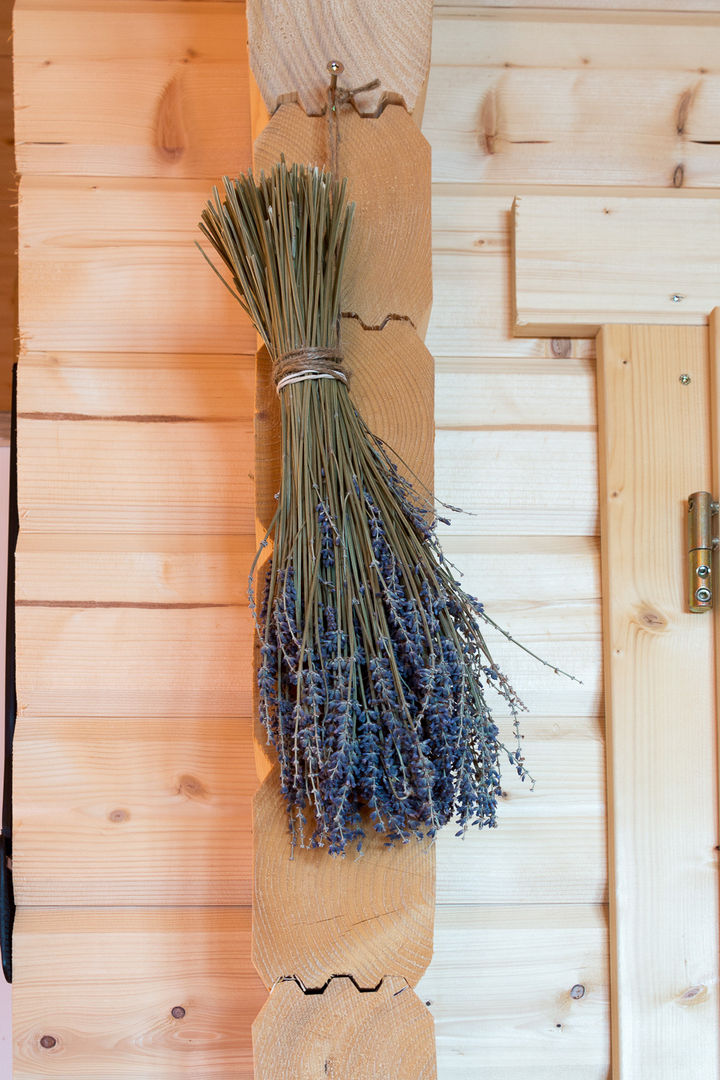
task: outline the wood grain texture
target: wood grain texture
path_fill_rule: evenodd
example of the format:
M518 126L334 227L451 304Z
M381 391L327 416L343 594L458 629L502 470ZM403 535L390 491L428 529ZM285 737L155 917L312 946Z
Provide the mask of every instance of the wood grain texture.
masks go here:
M267 995L249 963L250 915L249 908L197 909L150 908L62 910L21 908L15 926L13 1018L16 1049L14 1080L38 1080L42 1078L97 1080L98 1076L112 1080L140 1075L148 1080L179 1080L198 1075L216 1080L253 1080L250 1022ZM46 1035L56 1041L47 1049L40 1042ZM172 1009L184 1009L184 1016L173 1016Z
M366 5L359 0L345 0L318 8L311 0L300 0L289 4L280 0L247 0L247 10L250 65L265 103L271 113L283 102L297 100L307 114L321 114L326 106L329 78L326 64L331 60L341 60L345 69L339 85L355 88L377 78L381 83L377 89L358 96L357 107L365 114L375 114L384 100L400 100L411 113L420 95L429 69L432 14L432 0L386 0L381 4Z
M374 833L368 818L361 857L351 851L343 858L331 858L325 849L291 849L287 816L280 789L279 770L272 771L255 796L254 828L261 840L255 847L253 922L253 962L268 988L283 977L292 975L308 988L320 988L335 974L349 974L360 989L373 989L389 971L415 986L431 959L435 902L435 846L411 842L394 848L386 846L385 838Z
M715 199L680 200L656 198L558 198L542 196L520 196L515 200L514 219L515 331L519 334L592 334L604 323L704 325L720 294L720 273L715 256L720 239L720 207Z
M357 204L343 277L341 310L355 315L366 327L381 327L389 316L408 318L422 337L425 333L432 303L430 208L430 151L427 143L403 106L388 106L377 119L365 119L349 108L340 113L339 173L349 178L348 197ZM282 105L254 143L254 169L268 171L284 154L287 161L325 165L329 162L328 124L324 117L307 117L298 104Z
M601 906L555 903L547 905L470 905L461 908L438 906L436 922L436 946L433 963L416 990L435 1018L439 1077L449 1080L525 1080L530 1075L546 1080L607 1080L609 1072L608 1010L609 1004L606 909Z
M194 244L201 234L196 226L212 185L206 180L48 177L28 176L21 180L19 215L22 243L19 295L21 338L26 347L35 351L231 354L247 354L255 351L255 334L236 301L218 283Z
M478 185L433 185L433 278L435 299L426 341L435 358L457 357L486 358L500 361L536 358L557 359L594 357L594 340L559 338L550 340L513 338L511 257L513 193L497 194Z
M24 661L18 668L17 687L19 716L43 717L180 717L203 716L232 717L249 715L252 684L248 676L252 645L252 622L247 608L233 605L191 607L99 606L71 599L58 604L17 606L17 652Z
M553 11L484 10L472 7L438 8L434 22L433 57L423 129L433 148L433 177L436 181L499 183L518 189L518 184L646 187L672 189L717 188L720 175L718 109L720 86L717 57L720 46L720 23L716 4L708 3L706 16L625 13L605 14L569 10Z
M170 608L188 606L246 606L248 601L247 586L249 569L256 550L254 535L210 534L155 534L53 533L35 534L23 531L16 549L16 598L19 603L47 604L67 602L72 599L91 605L143 605Z
M243 421L159 422L28 418L19 421L19 508L24 530L33 531L81 531L245 533L252 529L252 466L247 456L251 443L251 425Z
M167 719L141 718L34 719L26 716L18 726L13 749L15 800L13 879L17 904L66 906L159 904L167 906L249 905L251 901L251 804L256 781L252 764L252 727L249 719L175 716Z
M405 981L400 976L388 976L375 993L361 993L349 978L333 978L321 995L305 995L295 981L280 982L274 989L253 1026L256 1080L285 1080L290 1076L302 1080L330 1077L375 1080L389 1076L399 1080L433 1080L437 1077L432 1016Z
M249 126L243 108L218 108L221 100L246 101L248 72L242 4L186 1L158 4L150 0L120 0L108 5L67 2L59 6L50 2L15 5L14 23L18 169L24 174L56 175L175 177L216 177L241 170L249 158Z
M614 1076L652 1075L660 1080L684 1073L711 1078L718 1076L717 987L718 918L716 766L712 621L685 612L686 502L688 495L711 484L707 331L698 328L605 326L599 340L599 383L604 601L613 1002ZM692 376L688 386L678 381L681 372Z

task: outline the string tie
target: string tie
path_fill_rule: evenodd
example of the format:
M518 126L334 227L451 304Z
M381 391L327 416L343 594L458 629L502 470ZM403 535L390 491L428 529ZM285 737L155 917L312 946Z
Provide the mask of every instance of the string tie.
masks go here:
M272 375L278 394L287 385L311 379L322 379L331 378L342 382L347 385L348 381L347 375L341 368L343 361L343 355L337 346L327 348L308 346L291 350L275 359L272 368Z

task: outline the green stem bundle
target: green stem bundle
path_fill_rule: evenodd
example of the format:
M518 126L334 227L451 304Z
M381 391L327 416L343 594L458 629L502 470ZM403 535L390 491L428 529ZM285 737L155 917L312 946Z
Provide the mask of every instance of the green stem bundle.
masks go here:
M521 747L503 748L485 698L489 684L502 695L517 720L518 698L492 662L480 626L487 618L481 605L461 588L439 547L432 503L417 491L355 409L346 384L339 352L340 289L353 212L346 199L346 186L319 169L279 163L270 174L224 181L224 199L216 189L200 225L232 277L230 289L252 319L276 364L304 350L321 349L334 359L281 384L282 476L277 508L268 536L273 545L256 617L262 652L258 676L261 719L277 752L293 841L342 853L353 842L359 847L369 825L392 841L430 836L454 818L460 827L495 825L501 750L524 779Z

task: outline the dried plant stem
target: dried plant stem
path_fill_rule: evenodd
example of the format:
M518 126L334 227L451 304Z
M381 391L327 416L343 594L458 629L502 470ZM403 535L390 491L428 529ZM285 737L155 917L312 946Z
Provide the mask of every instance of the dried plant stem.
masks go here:
M351 842L361 846L368 810L373 827L391 841L430 836L453 819L461 827L495 825L502 751L521 776L526 776L519 744L503 748L485 697L489 685L504 698L516 720L520 702L490 657L480 626L486 618L481 604L464 592L439 548L432 502L413 487L381 440L368 430L342 380L324 376L290 383L280 391L282 430L282 482L271 530L272 550L256 616L262 659L258 674L261 720L278 755L293 841L343 853ZM322 171L282 163L257 180L251 175L224 181L224 200L216 190L200 224L233 278L229 287L255 323L274 361L298 349L317 348L338 351L340 289L352 215L344 187Z

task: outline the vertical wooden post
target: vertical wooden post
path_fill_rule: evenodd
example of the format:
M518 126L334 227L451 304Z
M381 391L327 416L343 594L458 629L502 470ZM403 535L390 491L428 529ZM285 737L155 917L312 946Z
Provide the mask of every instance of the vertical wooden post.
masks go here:
M268 112L258 109L254 160L256 169L269 168L284 154L289 162L329 163L328 124L323 114L329 60L338 59L346 66L342 84L351 87L379 77L381 87L340 112L339 171L348 179L357 210L342 302L341 337L355 400L371 427L391 444L428 486L432 487L433 411L433 362L422 341L431 305L430 152L410 114L426 77L429 60L431 4L426 0L372 6L340 0L324 5L321 24L311 3L256 2L248 6L250 61ZM262 786L255 802L255 874L253 948L255 965L272 994L253 1028L257 1080L325 1075L363 1079L387 1074L405 1080L435 1077L433 1019L412 990L431 958L434 908L434 848L415 843L389 850L375 833L368 835L362 858L332 859L325 850L296 851L291 862L286 814L271 756L260 748L258 760ZM260 536L271 518L278 481L277 398L269 383L267 364L258 358L256 409L256 511Z
M598 380L608 775L613 1047L615 1080L673 1080L682 1075L714 1080L720 1075L717 1018L718 895L715 770L714 663L711 617L686 613L686 500L690 493L711 486L709 383L707 331L699 327L604 326L599 336Z

